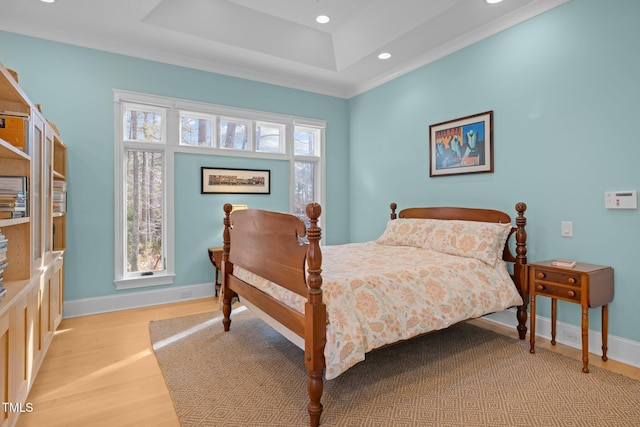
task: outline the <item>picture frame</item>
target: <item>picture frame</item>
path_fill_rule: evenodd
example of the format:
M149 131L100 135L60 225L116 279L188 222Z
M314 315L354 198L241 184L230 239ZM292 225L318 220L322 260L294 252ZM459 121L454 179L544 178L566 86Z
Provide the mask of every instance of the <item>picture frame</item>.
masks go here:
M493 110L481 113L431 125L430 124L429 151L429 176L433 177L477 173L493 173L494 169L493 160Z
M223 168L201 167L201 194L270 194L270 170L255 170L245 169Z

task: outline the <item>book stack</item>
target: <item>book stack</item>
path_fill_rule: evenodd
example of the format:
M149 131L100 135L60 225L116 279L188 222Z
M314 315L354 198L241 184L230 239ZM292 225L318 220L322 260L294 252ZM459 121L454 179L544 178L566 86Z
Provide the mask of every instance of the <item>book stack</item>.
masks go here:
M66 181L60 180L53 180L53 213L66 213Z
M0 176L0 219L22 218L28 216L27 189L27 176Z
M5 235L0 231L0 299L2 299L6 293L6 289L4 286L4 269L8 266L7 255L8 241Z
M557 259L552 261L551 264L553 266L567 268L574 268L576 265L576 261L570 260Z

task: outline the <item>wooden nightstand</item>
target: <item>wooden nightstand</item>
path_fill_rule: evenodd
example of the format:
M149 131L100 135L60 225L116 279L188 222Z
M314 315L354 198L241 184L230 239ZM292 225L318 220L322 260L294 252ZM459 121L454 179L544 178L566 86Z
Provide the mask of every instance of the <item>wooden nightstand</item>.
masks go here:
M540 295L551 298L552 309L551 342L555 346L557 305L557 299L582 305L582 320L581 324L583 365L582 371L588 374L588 320L588 309L602 306L602 360L607 361L608 315L608 304L613 300L614 292L614 273L611 267L579 263L573 268L567 268L552 266L550 261L545 261L527 264L530 299L530 352L535 354L535 336L536 296Z

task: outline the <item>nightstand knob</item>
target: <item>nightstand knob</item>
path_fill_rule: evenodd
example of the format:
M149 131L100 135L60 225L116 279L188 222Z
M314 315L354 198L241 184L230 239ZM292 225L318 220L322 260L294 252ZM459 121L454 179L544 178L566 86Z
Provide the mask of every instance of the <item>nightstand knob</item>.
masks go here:
M572 277L571 276L568 280L569 285L570 284L574 284L576 283L576 279Z
M568 291L568 296L570 297L574 297L576 294L576 292L572 290Z
M541 272L538 272L537 277L540 279L544 279L546 277L545 273Z
M545 288L545 286L540 284L538 284L536 288L539 291L543 291Z

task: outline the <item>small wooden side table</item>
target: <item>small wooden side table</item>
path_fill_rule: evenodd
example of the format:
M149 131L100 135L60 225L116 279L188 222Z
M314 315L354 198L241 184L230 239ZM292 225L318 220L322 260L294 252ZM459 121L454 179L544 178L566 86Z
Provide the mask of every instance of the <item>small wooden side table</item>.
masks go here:
M552 318L551 343L555 346L557 306L557 299L582 305L582 320L581 324L583 372L588 374L588 339L589 323L588 312L589 308L602 306L602 360L607 361L608 317L608 304L613 300L614 292L614 270L610 267L590 264L578 263L572 268L568 268L552 266L550 261L545 261L527 264L530 301L530 353L535 353L536 295L551 297Z
M218 294L221 284L221 271L222 261L223 247L214 247L212 248L208 248L208 255L211 262L215 270L215 292L214 296L218 296Z

